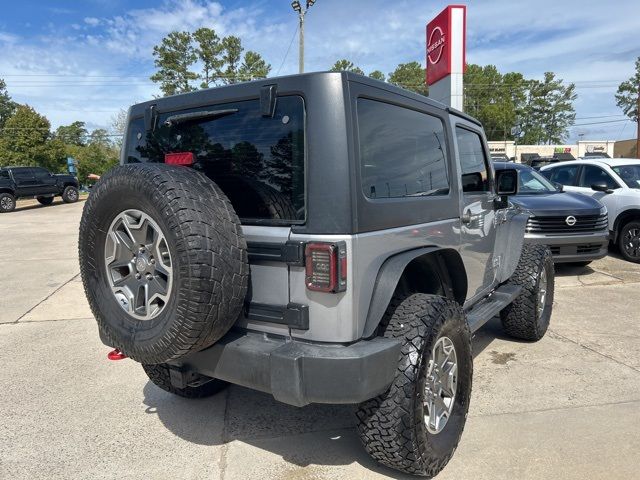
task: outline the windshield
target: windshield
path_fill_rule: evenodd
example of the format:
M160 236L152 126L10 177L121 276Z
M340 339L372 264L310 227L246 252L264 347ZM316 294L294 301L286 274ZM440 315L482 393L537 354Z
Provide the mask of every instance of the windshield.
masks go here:
M613 171L621 177L621 178L629 188L640 189L640 164L636 165L625 165L612 167Z
M535 170L519 170L519 189L518 194L527 194L550 193L558 192L558 190L544 177Z

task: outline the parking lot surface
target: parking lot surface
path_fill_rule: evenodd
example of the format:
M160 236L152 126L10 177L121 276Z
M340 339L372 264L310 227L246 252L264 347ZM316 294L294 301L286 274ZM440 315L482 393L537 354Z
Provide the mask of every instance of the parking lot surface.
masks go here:
M163 392L148 381L140 366L132 361L109 362L84 297L77 260L77 230L83 204L56 204L46 208L23 202L14 213L0 215L0 263L0 348L3 365L0 375L0 479L65 478L274 479L401 478L393 471L377 466L363 451L356 436L353 407L314 405L300 409L280 404L267 395L235 386L212 398L188 401ZM499 320L490 322L474 336L474 385L468 421L458 451L437 479L560 479L637 478L640 446L640 267L611 255L585 268L558 267L554 311L549 332L538 344L514 341L502 335Z

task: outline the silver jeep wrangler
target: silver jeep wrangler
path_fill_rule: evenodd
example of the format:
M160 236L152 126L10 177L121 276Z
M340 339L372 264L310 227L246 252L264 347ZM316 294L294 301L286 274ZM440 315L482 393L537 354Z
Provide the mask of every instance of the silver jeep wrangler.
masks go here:
M411 474L434 476L447 464L460 439L469 407L472 378L471 334L498 313L508 335L527 340L540 340L548 327L553 302L554 274L551 253L543 246L522 246L527 214L509 205L507 196L517 192L517 172L507 169L494 173L482 127L475 119L421 96L381 82L349 73L315 73L255 81L154 100L131 106L121 164L98 181L84 207L79 243L82 280L104 344L141 363L151 381L166 391L185 397L206 397L232 383L270 393L278 400L297 407L313 403L358 403L358 430L366 450L382 464Z

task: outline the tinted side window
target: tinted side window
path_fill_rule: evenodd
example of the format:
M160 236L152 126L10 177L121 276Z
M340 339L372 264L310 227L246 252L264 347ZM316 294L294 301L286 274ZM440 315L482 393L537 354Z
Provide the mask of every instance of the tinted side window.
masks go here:
M594 184L606 184L608 188L615 189L620 187L614 179L604 170L598 167L590 165L585 165L583 168L582 178L579 186L589 188Z
M12 170L12 173L15 179L18 180L30 179L34 177L33 176L32 169L24 168L20 168L22 169L16 169Z
M214 180L229 198L238 216L246 223L259 223L263 220L303 221L305 217L304 164L304 108L303 99L297 95L277 98L275 115L269 118L262 115L259 100L251 100L166 113L159 116L155 132L145 132L144 119L134 119L129 125L126 149L126 162L164 162L166 153L192 153L197 161L195 167ZM230 112L221 116L209 115L191 120L175 119L180 115L204 111L211 112L225 109ZM167 124L168 117L174 118Z
M559 167L552 169L550 172L546 171L544 172L549 175L548 178L552 181L564 185L574 185L576 176L578 171L578 165L573 165L571 166L565 166Z
M449 186L445 152L446 144L443 124L441 120L433 116L405 108L360 97L357 101L357 111L361 175L363 192L369 198L393 198L429 195L446 195L449 191Z
M0 171L0 178L7 179L9 179L9 172L5 170L4 171Z
M50 174L48 173L50 172L43 168L36 168L32 169L34 173L36 178L40 179L49 178Z
M460 158L462 182L463 192L467 193L486 192L490 190L486 158L482 142L480 135L460 127L456 127L456 134Z

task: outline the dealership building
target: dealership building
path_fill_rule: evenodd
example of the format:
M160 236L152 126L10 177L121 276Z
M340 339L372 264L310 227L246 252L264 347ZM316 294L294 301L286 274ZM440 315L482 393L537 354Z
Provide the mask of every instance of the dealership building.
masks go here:
M581 140L575 144L557 145L523 145L517 144L513 141L488 141L491 156L495 156L513 158L518 162L522 162L523 154L525 158L530 155L544 157L562 156L566 159L570 158L569 155L575 158L593 155L602 155L614 158L614 146L616 142L609 140L595 141Z

